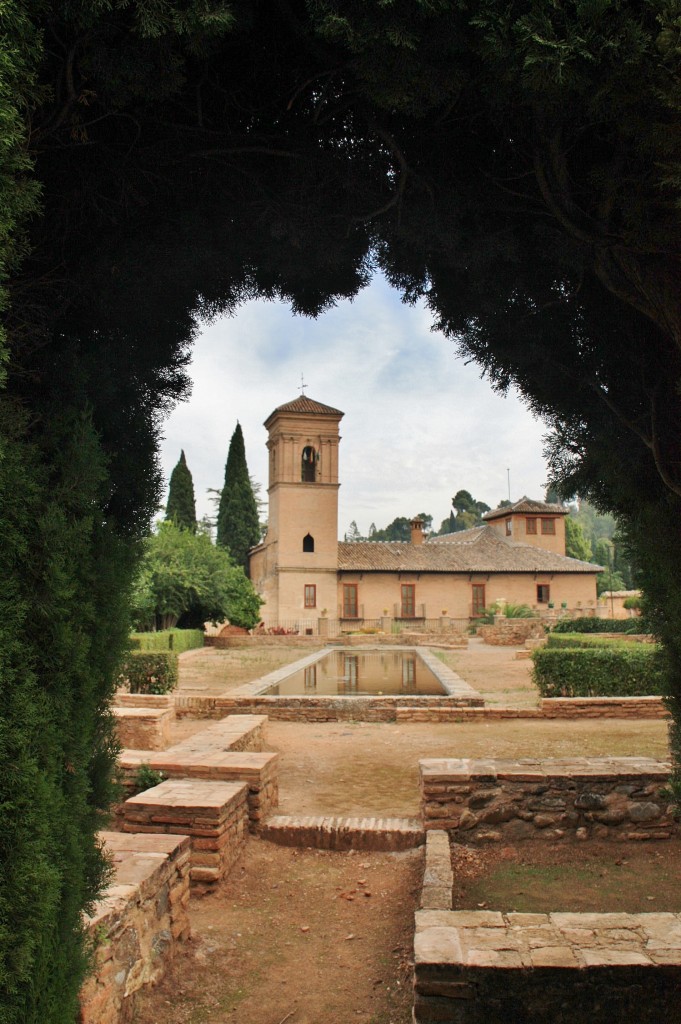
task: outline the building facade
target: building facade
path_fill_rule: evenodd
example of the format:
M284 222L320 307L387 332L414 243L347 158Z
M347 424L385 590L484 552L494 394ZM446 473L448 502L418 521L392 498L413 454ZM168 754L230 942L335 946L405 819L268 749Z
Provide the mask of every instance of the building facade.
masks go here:
M560 607L588 615L597 605L596 580L601 567L565 556L565 508L527 498L485 514L483 525L466 531L425 539L420 519L411 523L411 542L338 542L339 425L344 413L303 396L274 410L267 420L269 459L269 519L267 536L250 554L250 578L265 601L261 614L265 624L315 630L321 618L337 619L347 628L386 618L415 624L444 616L457 619L474 618L495 602L526 604L540 612Z

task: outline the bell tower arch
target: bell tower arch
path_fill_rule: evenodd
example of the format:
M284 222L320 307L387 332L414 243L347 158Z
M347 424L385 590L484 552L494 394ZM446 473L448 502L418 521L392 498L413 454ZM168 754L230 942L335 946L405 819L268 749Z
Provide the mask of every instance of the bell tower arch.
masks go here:
M316 621L322 610L335 610L338 554L339 425L343 412L302 396L275 409L264 424L268 432L269 470L269 518L266 539L251 554L251 579L266 601L261 614L266 622L283 624L305 620Z

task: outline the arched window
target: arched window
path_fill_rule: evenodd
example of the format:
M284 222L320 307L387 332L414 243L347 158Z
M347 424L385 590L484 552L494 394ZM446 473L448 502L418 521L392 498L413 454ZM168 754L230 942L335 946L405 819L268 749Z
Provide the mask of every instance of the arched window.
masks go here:
M314 538L308 533L303 539L303 552L314 552Z
M315 482L316 476L316 462L317 458L315 448L310 445L303 447L301 463L301 478L302 482Z

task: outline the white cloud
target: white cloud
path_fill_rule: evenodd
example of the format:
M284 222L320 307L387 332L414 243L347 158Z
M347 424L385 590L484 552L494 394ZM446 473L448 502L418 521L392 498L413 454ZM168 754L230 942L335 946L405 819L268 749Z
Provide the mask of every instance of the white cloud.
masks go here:
M315 321L292 316L282 303L248 302L234 315L206 326L196 343L190 373L194 383L191 400L177 407L165 423L161 462L167 479L183 447L194 481L199 516L212 511L205 489L222 487L229 440L238 419L244 432L249 469L267 490L266 432L261 424L275 407L296 397L303 373L308 396L343 410L339 526L341 536L353 518L364 533L372 522L384 527L398 515L433 514L436 525L449 513L452 494L463 487L492 506L507 495L507 469L511 470L511 497L542 496L547 473L541 454L543 427L513 395L506 399L494 394L476 367L456 358L451 343L430 329L430 315L424 307L406 307L381 278L351 302L344 302Z

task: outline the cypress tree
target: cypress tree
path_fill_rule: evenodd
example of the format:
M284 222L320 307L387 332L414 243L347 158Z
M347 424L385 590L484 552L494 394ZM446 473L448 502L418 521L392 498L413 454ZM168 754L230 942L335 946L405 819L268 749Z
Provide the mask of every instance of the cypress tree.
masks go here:
M196 520L195 497L192 476L187 464L184 451L182 449L180 458L173 470L170 478L168 499L165 520L174 522L177 526L189 529L192 533L196 532Z
M229 445L225 473L225 479L220 498L217 523L217 544L228 548L236 564L242 566L248 576L248 550L259 542L260 534L257 505L247 467L243 434L238 421Z

